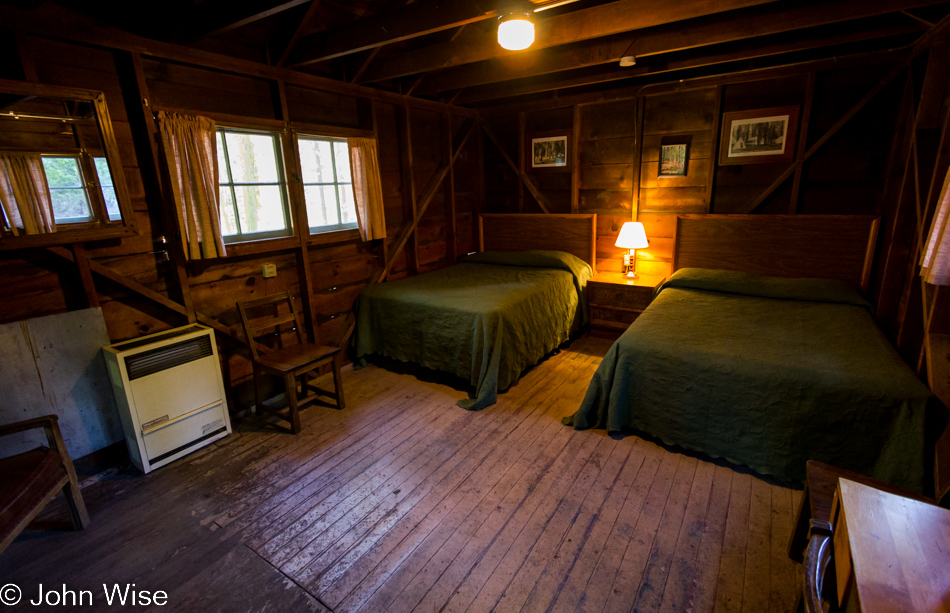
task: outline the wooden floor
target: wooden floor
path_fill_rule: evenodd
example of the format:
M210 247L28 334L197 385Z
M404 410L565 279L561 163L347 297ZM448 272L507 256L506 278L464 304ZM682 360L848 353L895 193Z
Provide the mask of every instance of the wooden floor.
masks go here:
M92 590L96 610L108 610L100 585L134 583L135 589L168 592L169 605L154 610L195 611L656 611L739 612L791 611L795 601L798 567L787 559L785 549L800 492L772 485L749 474L668 450L633 436L615 439L600 431L577 432L560 424L560 418L575 411L609 341L584 337L526 374L495 406L468 413L453 404L465 394L450 387L374 367L344 372L348 406L344 411L318 407L303 412L304 432L294 437L247 421L228 439L145 477L128 468L86 486L83 492L94 522L86 531L28 530L0 558L0 584L17 583L25 595L20 610L41 610L24 604L35 597L37 586Z

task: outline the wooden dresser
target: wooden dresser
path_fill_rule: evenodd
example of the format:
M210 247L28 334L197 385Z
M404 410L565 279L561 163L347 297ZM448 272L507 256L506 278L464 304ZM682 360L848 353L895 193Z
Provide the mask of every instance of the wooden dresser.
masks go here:
M631 280L620 272L606 272L595 275L588 282L588 299L591 328L623 332L650 303L659 287L666 279L661 276L639 276Z
M950 611L950 511L934 505L889 493L846 479L839 479L832 510L834 529L834 556L839 601L847 611L901 613L934 613Z

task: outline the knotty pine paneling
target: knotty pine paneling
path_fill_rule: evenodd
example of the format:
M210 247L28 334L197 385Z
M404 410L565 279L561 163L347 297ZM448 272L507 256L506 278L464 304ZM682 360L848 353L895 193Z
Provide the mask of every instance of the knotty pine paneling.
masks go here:
M580 126L578 126L579 141L576 145L578 154L578 213L598 213L597 271L617 271L621 269L623 251L615 246L616 237L622 224L633 219L633 194L635 175L633 163L637 148L636 100L628 99L580 106L579 110Z

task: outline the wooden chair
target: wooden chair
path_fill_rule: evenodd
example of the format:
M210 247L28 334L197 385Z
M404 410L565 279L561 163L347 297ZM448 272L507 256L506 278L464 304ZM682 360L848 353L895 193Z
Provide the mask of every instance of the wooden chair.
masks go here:
M31 451L0 459L0 552L4 551L17 536L59 491L63 491L69 506L74 529L83 529L89 524L90 519L82 498L73 464L64 445L56 414L0 426L0 435L7 435L28 430L41 428L45 430L49 447L39 447Z
M238 308L252 357L256 409L268 411L289 422L292 433L297 434L301 429L299 409L317 400L321 394L336 400L337 408L344 409L345 403L340 368L341 352L339 347L306 342L290 291L236 304ZM287 392L287 403L286 413L266 407L261 400L260 375L262 371L283 378ZM328 364L332 364L334 384L334 392L322 389L312 384L310 378L314 371ZM297 343L284 346L285 328L292 324ZM276 347L259 346L259 342L266 337L272 338ZM298 378L302 379L300 387L303 396L298 398L297 387Z

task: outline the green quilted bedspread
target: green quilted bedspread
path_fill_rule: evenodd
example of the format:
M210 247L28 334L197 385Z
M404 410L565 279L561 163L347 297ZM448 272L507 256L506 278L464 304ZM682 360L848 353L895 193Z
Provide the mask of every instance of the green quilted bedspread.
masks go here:
M459 406L476 411L494 403L498 392L514 383L526 367L531 366L568 339L573 328L586 322L586 300L583 295L591 270L588 264L570 254L554 251L527 251L510 253L488 252L473 255L458 265L408 278L369 287L361 293L357 308L357 325L353 341L358 358L376 354L454 374L472 383L476 397L460 401Z
M804 481L806 460L817 459L917 491L923 490L925 409L931 393L902 360L877 327L862 296L838 282L812 279L782 279L722 271L683 269L672 276L649 307L613 345L595 373L579 410L564 422L579 429L595 427L615 431L635 428L658 437L663 441L725 459L786 480Z

